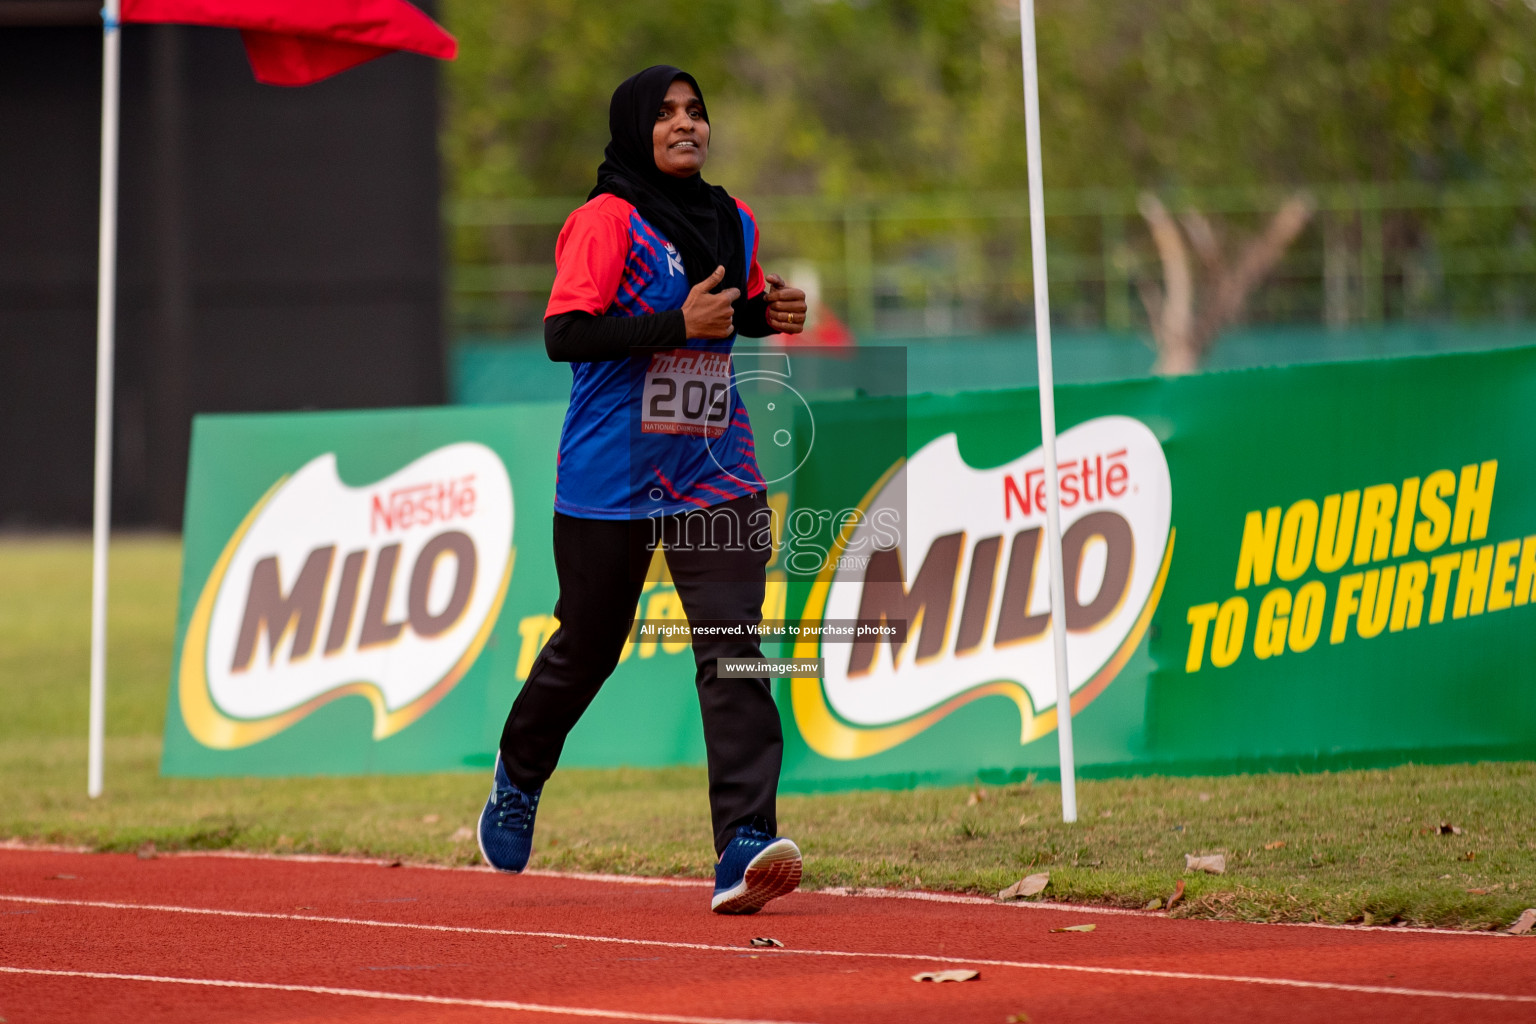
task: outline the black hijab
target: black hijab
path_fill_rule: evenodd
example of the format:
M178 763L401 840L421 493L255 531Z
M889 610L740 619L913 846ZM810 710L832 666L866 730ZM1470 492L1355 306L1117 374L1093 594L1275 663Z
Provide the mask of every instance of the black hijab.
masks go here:
M658 112L673 81L682 80L692 87L703 105L703 94L692 75L670 65L655 65L622 81L611 98L609 120L611 137L590 198L610 193L632 204L646 220L679 250L690 287L712 274L717 266L725 266L725 276L716 291L733 286L742 290L738 305L746 297L746 268L742 227L735 201L722 187L707 184L698 173L682 180L659 170L654 160L653 134Z

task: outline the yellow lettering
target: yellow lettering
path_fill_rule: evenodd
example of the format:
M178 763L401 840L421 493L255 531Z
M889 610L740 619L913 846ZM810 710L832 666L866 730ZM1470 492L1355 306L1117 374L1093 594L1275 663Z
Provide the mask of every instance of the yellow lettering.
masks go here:
M1437 556L1430 560L1429 567L1434 580L1428 622L1434 624L1443 621L1448 598L1451 575L1461 563L1461 555L1455 552Z
M1248 603L1244 597L1235 596L1223 602L1217 616L1212 641L1211 662L1214 667L1223 668L1232 664L1240 655L1245 637Z
M1284 588L1278 588L1265 595L1259 607L1254 644L1254 655L1261 660L1284 653L1287 637L1288 617L1292 604L1291 592Z
M1276 564L1276 572L1280 579L1288 582L1296 579L1305 573L1310 566L1317 537L1318 523L1318 505L1310 499L1304 499L1294 503L1286 512L1281 525Z
M1383 569L1366 571L1362 587L1356 624L1358 636L1369 639L1379 635L1387 625L1396 570L1394 565Z
M1497 460L1489 460L1482 463L1480 467L1470 464L1462 468L1457 494L1452 535L1452 544L1459 544L1481 539L1487 534L1497 469Z
M1357 490L1326 496L1323 502L1315 560L1318 570L1325 573L1335 572L1345 564L1350 555L1361 493Z
M687 620L681 599L674 588L667 588L653 593L646 603L645 620L670 622L686 628ZM666 653L673 654L688 650L690 642L685 634L681 637L666 637L661 640L661 647ZM640 645L639 656L648 659L656 653L657 645L655 641L647 641Z
M1416 476L1404 479L1401 490L1401 499L1398 506L1399 512L1392 543L1392 555L1395 559L1408 553L1410 545L1420 479Z
M1400 566L1393 601L1389 629L1393 632L1416 628L1421 624L1423 611L1423 592L1428 579L1428 564L1421 560L1404 563Z
M1514 602L1518 606L1523 605L1536 598L1536 534L1524 538L1522 546Z
M1495 551L1490 587L1487 602L1487 610L1491 612L1510 608L1513 602L1513 597L1507 586L1514 581L1516 572L1514 560L1521 546L1521 541L1517 539L1499 543Z
M560 621L551 615L534 615L521 618L518 628L521 644L515 669L518 680L526 680L538 654L558 627Z
M1281 517L1281 508L1275 505L1262 515L1256 510L1248 513L1245 520L1234 589L1242 590L1250 586L1250 582L1265 586L1270 581Z
M1419 508L1425 518L1414 528L1414 542L1418 551L1426 553L1436 550L1449 538L1451 526L1451 509L1443 499L1455 490L1456 478L1452 471L1443 469L1432 473L1425 479L1420 495Z
M1289 645L1291 650L1298 653L1306 651L1314 645L1320 635L1324 618L1326 601L1326 588L1321 581L1313 580L1303 585L1298 591L1293 604L1290 622Z
M1191 607L1187 613L1187 622L1192 627L1188 652L1186 660L1186 673L1193 673L1201 670L1209 627L1218 614L1219 605L1214 602Z
M1475 616L1483 613L1487 596L1493 552L1493 545L1486 545L1477 549L1470 549L1461 553L1460 571L1458 577L1453 618L1461 618L1470 614Z
M1396 508L1398 494L1394 484L1381 484L1366 488L1362 496L1358 533L1355 544L1353 561L1355 565L1361 565L1387 557L1392 538L1392 516Z
M1363 582L1363 573L1354 573L1340 577L1338 584L1338 593L1332 626L1330 632L1330 644L1338 644L1344 642L1350 617L1360 606L1356 595Z

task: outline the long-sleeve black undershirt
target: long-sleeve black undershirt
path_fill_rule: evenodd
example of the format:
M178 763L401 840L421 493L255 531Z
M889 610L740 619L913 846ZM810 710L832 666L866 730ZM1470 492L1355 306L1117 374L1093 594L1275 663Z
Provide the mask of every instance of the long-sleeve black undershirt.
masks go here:
M628 359L636 350L680 348L687 345L684 313L680 310L626 317L598 316L582 311L573 311L545 318L544 325L546 350L550 359L557 362L595 362ZM776 332L767 323L767 294L761 294L740 304L734 318L737 334L749 337L763 337Z

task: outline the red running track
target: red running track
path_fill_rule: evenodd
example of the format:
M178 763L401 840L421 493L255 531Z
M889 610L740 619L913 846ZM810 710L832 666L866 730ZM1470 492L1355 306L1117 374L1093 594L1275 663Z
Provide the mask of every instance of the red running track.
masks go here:
M795 893L755 916L731 918L708 913L709 888L701 882L539 874L511 877L481 869L391 868L378 862L206 855L139 857L0 848L0 1018L9 1023L41 1021L549 1021L990 1022L1024 1014L1031 1023L1139 1021L1536 1021L1536 938L1434 931L1263 925L1168 919L1162 915L895 894ZM916 972L951 967L979 969L979 980L942 984L912 982ZM750 948L754 936L776 937L784 949ZM1051 928L1094 923L1092 933L1052 933Z

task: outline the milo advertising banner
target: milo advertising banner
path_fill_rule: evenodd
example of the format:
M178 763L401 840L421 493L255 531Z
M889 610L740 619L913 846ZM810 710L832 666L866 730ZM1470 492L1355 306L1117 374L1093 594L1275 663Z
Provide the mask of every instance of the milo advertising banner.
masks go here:
M1536 350L1255 370L1057 390L1068 661L1078 763L1086 774L1308 769L1431 760L1536 757L1536 444L1522 414L1536 404ZM829 556L804 588L804 619L904 619L905 640L836 647L803 640L795 653L825 656L823 678L789 681L784 705L791 743L786 776L805 788L1013 779L1057 772L1057 706L1052 663L1037 395L1019 391L912 398L904 415L866 421L865 430L906 429L909 457L878 479L798 479L796 508L851 508L843 529L819 534ZM889 495L903 490L910 520L898 544L870 545Z
M489 768L504 719L536 655L557 624L551 613L557 591L550 542L555 462L563 405L523 405L507 407L198 417L194 430L184 541L182 597L161 769L171 775L363 773ZM566 747L568 763L654 765L701 762L704 757L688 642L671 639L629 644L617 674ZM682 620L680 600L660 567L643 591L639 612L651 621ZM772 590L781 618L785 588Z
M1536 348L1488 353L1246 371L1058 389L1066 630L1078 765L1084 774L1310 769L1428 760L1536 757L1536 455L1523 412L1536 407ZM182 599L163 765L166 774L283 774L480 769L490 764L506 710L555 624L549 530L560 407L531 406L199 418L193 438ZM1056 706L1037 396L1032 390L902 398L846 389L807 395L771 432L792 472L772 487L777 533L764 618L782 623L764 653L819 660L819 671L775 682L786 732L785 790L1015 779L1056 773ZM645 639L638 628L618 670L567 743L564 765L702 764L703 750L687 638ZM635 610L640 623L684 622L675 592L659 570Z

